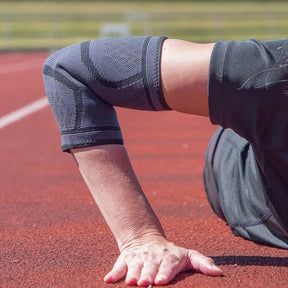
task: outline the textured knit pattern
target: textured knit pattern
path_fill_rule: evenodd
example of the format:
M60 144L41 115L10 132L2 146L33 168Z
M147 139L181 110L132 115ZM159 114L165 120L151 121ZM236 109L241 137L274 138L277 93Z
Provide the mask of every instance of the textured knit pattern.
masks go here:
M84 42L67 47L52 54L46 61L43 67L43 74L46 93L60 130L62 137L62 148L65 152L72 148L104 144L122 144L123 141L114 106L153 111L170 110L166 103L162 94L160 75L160 60L162 43L166 39L162 37L124 37L120 38L103 39Z

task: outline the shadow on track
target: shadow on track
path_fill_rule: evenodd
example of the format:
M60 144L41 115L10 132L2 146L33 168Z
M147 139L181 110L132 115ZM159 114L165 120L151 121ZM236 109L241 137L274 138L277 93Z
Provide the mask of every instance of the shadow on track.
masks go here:
M262 256L238 256L232 255L230 256L214 256L212 257L216 264L217 265L234 265L236 264L242 266L265 266L284 267L288 267L288 257L284 257Z

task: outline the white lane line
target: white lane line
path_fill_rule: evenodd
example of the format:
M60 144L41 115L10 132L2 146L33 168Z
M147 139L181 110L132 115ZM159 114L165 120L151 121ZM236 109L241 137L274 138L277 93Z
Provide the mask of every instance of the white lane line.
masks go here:
M1 129L20 120L25 117L47 106L48 106L48 101L46 97L44 97L29 104L8 114L1 117L0 118L0 129Z

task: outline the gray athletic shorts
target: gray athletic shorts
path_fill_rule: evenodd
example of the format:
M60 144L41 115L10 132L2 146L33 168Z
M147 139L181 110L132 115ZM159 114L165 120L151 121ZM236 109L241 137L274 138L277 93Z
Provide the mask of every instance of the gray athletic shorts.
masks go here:
M262 188L257 166L251 145L243 138L230 129L224 129L220 126L212 137L206 152L206 162L204 172L204 182L207 196L212 208L217 215L227 223L234 234L249 240L276 246L280 248L288 249L288 234L282 226L281 221L275 212Z

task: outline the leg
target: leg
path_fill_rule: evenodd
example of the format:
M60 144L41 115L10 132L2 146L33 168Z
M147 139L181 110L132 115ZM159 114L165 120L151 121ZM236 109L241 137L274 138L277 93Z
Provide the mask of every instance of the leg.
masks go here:
M203 176L204 184L207 197L211 206L213 210L222 220L226 221L225 217L222 210L219 199L218 176L217 178L218 172L218 166L219 156L221 149L223 139L222 135L224 131L223 127L219 127L215 132L211 139L208 147L206 151L205 164Z
M287 239L288 235L282 225L280 220L270 204L269 200L261 183L255 157L251 146L246 140L242 138L230 129L224 129L219 127L213 136L206 152L206 165L204 171L204 177L205 187L208 199L215 213L228 224L234 234L249 240L268 244L287 249L288 245Z

